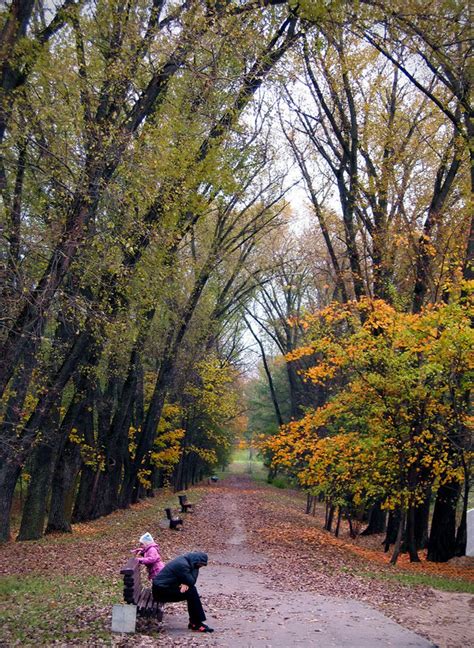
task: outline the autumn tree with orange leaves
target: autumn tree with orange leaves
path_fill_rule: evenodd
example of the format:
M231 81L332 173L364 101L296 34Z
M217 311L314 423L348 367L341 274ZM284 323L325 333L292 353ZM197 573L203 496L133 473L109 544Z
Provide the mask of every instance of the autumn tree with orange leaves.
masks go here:
M263 448L273 453L273 464L296 477L300 485L314 494L323 494L328 503L351 515L360 506L367 507L381 497L385 510L401 510L392 562L396 562L405 532L411 561L418 561L414 521L415 511L429 493L448 483L457 484L457 495L462 484L468 480L469 464L472 456L466 395L472 376L472 351L474 339L471 327L472 303L463 295L450 304L436 305L419 314L401 313L381 300L366 299L341 305L335 304L305 319L308 344L290 355L292 360L310 355L318 359L305 373L306 379L316 384L328 384L331 395L325 406L307 411L306 416L283 427L279 433L263 443ZM432 524L428 557L446 559L456 553L455 509L442 527L447 554L439 556L436 545L437 537L436 518Z

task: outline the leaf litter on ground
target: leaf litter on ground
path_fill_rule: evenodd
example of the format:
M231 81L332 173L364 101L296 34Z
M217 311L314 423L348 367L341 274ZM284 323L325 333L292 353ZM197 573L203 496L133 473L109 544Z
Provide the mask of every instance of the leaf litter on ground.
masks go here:
M268 587L282 591L308 591L327 596L350 598L370 604L410 628L431 638L436 638L436 620L431 620L426 628L420 620L427 611L435 607L438 594L431 587L401 583L387 577L404 573L430 574L459 579L467 585L474 580L471 565L440 565L423 562L414 569L404 561L397 567L390 566L381 548L381 537L351 541L345 528L338 539L322 530L322 509L314 516L304 514L304 498L301 493L279 490L239 474L212 485L193 486L191 499L196 502L195 512L186 516L183 531L177 532L162 528L163 508L176 500L174 493L160 491L156 497L92 522L75 525L73 534L56 534L28 543L6 543L0 553L0 595L2 603L0 645L115 646L122 648L144 646L201 646L203 638L194 635L173 639L159 628L154 621L139 620L136 635L113 635L110 630L112 604L121 602L122 583L119 572L143 532L150 531L159 544L165 561L186 551L201 549L209 554L212 569L212 556L224 552L234 520L221 504L226 494L238 500L238 516L247 549L264 559L261 564L251 564L252 571L264 575ZM251 612L254 605L253 599L243 593L232 597L222 594L202 598L212 617L218 619L221 611L229 608ZM181 607L167 606L167 615L184 614ZM406 615L407 608L418 611L419 617Z

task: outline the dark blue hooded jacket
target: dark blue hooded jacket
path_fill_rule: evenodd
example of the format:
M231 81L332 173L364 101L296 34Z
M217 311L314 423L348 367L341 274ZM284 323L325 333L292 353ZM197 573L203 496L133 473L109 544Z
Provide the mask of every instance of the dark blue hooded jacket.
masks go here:
M176 558L167 563L157 576L153 580L153 585L158 587L167 588L178 588L180 584L185 584L189 586L195 585L199 572L198 564L207 566L208 558L207 554L200 552L190 552Z

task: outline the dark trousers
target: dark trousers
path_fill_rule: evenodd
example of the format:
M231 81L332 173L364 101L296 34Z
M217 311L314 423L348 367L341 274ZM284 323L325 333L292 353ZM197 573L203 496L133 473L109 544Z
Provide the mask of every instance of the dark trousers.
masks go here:
M153 585L152 591L154 600L165 603L166 602L175 602L183 600L187 600L189 619L191 623L197 625L206 620L206 618L196 586L190 586L186 592L182 593L176 588L166 588Z

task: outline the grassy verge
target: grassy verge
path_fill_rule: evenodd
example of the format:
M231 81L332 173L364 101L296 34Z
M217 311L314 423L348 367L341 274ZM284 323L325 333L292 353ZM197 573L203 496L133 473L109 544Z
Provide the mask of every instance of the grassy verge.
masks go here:
M2 639L9 646L15 645L28 646L49 645L60 637L65 641L80 644L92 639L98 645L110 641L110 610L117 597L116 588L109 577L83 576L32 576L22 577L5 577L0 580L0 623Z
M227 473L234 474L247 474L260 481L266 481L268 471L263 465L262 461L250 455L249 450L247 449L240 449L235 451L232 457L232 461L228 468ZM222 475L225 476L226 472Z
M474 583L467 581L458 580L429 574L414 574L403 572L392 573L382 572L354 572L363 577L371 579L392 581L396 581L409 586L415 586L420 585L444 591L451 592L467 593L474 594Z
M129 549L137 545L139 535L148 529L159 536L162 549L169 555L175 553L174 534L160 533L159 524L165 523L164 507L171 506L176 512L179 507L176 493L163 489L155 497L125 510L120 510L92 522L74 525L74 533L47 536L28 545L9 543L7 547L11 560L18 560L16 551L28 553L29 548L36 557L36 561L27 560L30 570L23 575L0 576L0 647L52 646L56 644L91 648L113 645L111 637L111 621L112 605L122 603L122 584L115 564L116 560L125 561L129 556ZM192 489L188 496L191 502L196 502L203 497L199 489ZM4 573L9 569L5 557L2 564Z

